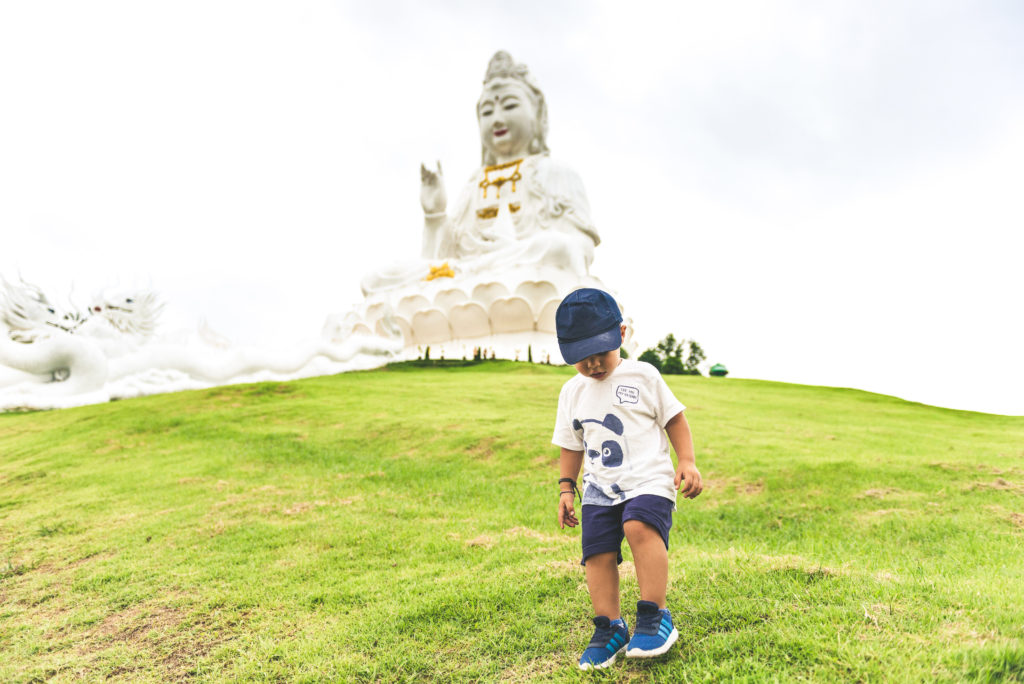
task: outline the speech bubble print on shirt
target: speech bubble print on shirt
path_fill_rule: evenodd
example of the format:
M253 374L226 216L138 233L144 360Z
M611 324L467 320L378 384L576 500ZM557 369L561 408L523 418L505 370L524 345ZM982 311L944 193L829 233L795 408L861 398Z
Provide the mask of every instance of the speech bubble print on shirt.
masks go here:
M637 404L639 400L639 392L638 388L629 386L619 385L616 389L616 396L619 400L621 404L631 403L632 404Z

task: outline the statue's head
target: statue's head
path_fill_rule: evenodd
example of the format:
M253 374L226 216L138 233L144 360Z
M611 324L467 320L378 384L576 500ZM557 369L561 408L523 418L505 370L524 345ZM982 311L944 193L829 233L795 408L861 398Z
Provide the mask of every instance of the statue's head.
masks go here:
M524 64L516 64L507 52L499 51L492 57L485 76L483 91L477 106L477 115L480 128L482 147L482 159L484 164L494 164L499 156L506 157L522 156L547 152L546 137L548 125L546 105L543 95Z

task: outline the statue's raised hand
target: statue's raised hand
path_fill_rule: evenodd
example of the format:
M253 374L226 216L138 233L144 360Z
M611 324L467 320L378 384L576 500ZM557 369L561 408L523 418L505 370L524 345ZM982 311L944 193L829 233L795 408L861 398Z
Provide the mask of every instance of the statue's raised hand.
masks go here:
M424 211L428 216L441 214L445 213L447 201L443 173L440 162L438 160L436 172L428 169L421 163L421 203Z

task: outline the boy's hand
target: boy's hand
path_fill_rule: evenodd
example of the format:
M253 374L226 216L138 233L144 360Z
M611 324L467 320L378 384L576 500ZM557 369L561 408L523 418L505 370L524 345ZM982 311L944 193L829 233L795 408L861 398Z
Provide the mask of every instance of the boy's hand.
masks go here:
M696 497L701 493L703 488L701 476L695 465L690 463L685 463L680 465L676 473L674 483L677 490L686 498L692 499ZM680 486L685 480L685 486L680 490Z
M574 501L572 492L569 492L559 495L558 514L558 520L561 530L567 526L574 527L578 525L578 521L574 509Z

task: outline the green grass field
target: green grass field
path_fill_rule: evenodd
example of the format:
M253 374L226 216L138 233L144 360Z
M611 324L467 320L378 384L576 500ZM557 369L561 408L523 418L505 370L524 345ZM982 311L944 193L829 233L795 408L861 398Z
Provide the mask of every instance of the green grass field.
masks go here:
M1024 419L938 409L864 392L732 379L669 377L669 384L687 408L707 489L696 501L680 501L671 535L669 604L680 632L679 646L658 662L619 661L609 672L583 675L574 665L592 630L576 530L557 529L557 449L549 443L559 388L573 370L495 361L465 368L427 369L406 366L292 382L225 387L53 412L0 416L0 681L138 680L287 681L720 681L1024 681ZM622 601L630 624L638 592L627 549Z

